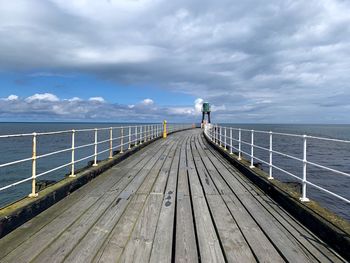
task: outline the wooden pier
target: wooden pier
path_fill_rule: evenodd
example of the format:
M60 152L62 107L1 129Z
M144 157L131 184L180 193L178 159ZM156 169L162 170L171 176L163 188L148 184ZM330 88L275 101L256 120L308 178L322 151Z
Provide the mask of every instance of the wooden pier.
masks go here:
M162 140L158 140L137 152L34 218L24 224L0 240L0 262L241 262L346 262L322 241L240 173L206 142L200 129L195 129L175 133Z

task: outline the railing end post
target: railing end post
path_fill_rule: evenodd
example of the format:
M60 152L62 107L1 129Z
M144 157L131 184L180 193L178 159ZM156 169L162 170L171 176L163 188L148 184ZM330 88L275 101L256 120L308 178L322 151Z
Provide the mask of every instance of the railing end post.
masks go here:
M38 197L38 193L31 193L27 196L30 198L34 198Z
M301 197L298 199L302 202L308 202L311 200L309 198L305 197Z

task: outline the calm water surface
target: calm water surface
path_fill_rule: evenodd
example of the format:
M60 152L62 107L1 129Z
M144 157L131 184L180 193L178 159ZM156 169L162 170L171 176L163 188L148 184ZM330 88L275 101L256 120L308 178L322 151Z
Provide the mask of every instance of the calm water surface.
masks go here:
M307 156L308 160L319 164L345 172L350 174L350 144L313 140L308 140ZM325 137L350 140L350 125L295 125L241 124L223 124L227 126L248 129L271 131L287 133L304 134ZM0 135L64 130L121 126L122 124L105 123L101 124L91 123L0 123ZM308 165L308 180L350 200L350 178ZM0 139L0 153L1 159L0 164L30 157L31 153L31 137ZM308 197L319 202L324 206L350 221L350 205L318 190L308 186ZM71 134L50 136L39 136L38 141L38 154L44 154L54 151L66 149L71 147ZM0 169L0 187L31 176L31 161ZM301 138L285 137L276 135L273 139L273 149L302 159L303 143ZM0 207L26 196L30 191L30 182L0 192ZM66 163L70 162L70 153L64 153L54 156L37 160L37 174ZM300 177L302 176L302 163L274 154L273 159L274 164ZM76 133L76 146L94 142L94 136L93 132ZM61 180L64 175L69 173L69 166L56 172L40 177L40 179L55 180ZM269 144L269 134L255 134L255 144L267 148ZM92 146L76 151L76 160L92 154L94 150ZM295 179L274 169L274 178L287 182L296 181ZM269 153L255 148L255 155L262 160L268 161ZM108 139L109 131L99 132L99 141ZM243 132L241 138L245 141L250 142L250 132ZM243 144L242 151L250 152L250 147ZM86 166L87 160L78 164L77 168ZM108 157L108 153L100 155L98 159L104 159ZM98 147L106 149L109 142ZM233 136L238 139L238 132L234 132ZM268 167L263 165L263 170L268 171ZM115 138L120 134L114 134ZM238 147L237 143L233 145Z

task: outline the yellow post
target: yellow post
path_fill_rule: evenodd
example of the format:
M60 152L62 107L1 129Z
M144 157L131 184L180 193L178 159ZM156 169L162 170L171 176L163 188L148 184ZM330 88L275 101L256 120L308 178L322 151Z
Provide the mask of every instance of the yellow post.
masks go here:
M163 138L166 138L167 136L167 122L165 119L163 122Z

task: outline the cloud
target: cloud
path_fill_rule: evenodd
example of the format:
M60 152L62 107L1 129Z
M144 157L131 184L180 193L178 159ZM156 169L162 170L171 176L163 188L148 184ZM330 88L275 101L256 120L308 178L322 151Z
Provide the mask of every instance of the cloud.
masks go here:
M49 93L45 93L41 94L35 94L25 99L25 101L30 103L36 101L42 101L55 102L59 101L59 99L56 95Z
M0 70L5 71L31 72L36 71L42 75L53 76L65 73L84 73L121 85L150 86L174 91L212 102L215 113L212 118L219 121L258 122L282 122L286 120L328 122L350 120L347 114L348 109L337 94L350 98L350 62L348 58L350 53L350 2L337 0L253 1L224 0L210 1L187 0L171 1L160 0L126 1L97 1L93 0L77 1L51 0L47 1L29 0L25 1L13 0L0 6ZM193 111L193 106L188 107L174 107L174 114ZM199 103L194 110L199 113ZM328 103L328 97L332 97L332 102Z
M8 97L3 99L3 100L10 101L15 101L19 99L20 98L16 95L9 95Z
M147 98L148 99L145 99L140 103L147 106L155 104L153 103L155 102L151 99Z
M82 101L82 99L78 97L75 97L68 99L68 101L73 102L77 102Z
M34 121L39 120L71 120L82 121L86 120L97 121L116 121L114 122L131 121L153 122L165 119L169 121L188 122L199 120L199 115L195 108L197 101L193 106L183 107L163 107L156 105L152 99L146 99L146 104L144 104L145 100L138 104L132 105L126 105L114 103L109 103L101 98L97 97L86 100L76 97L69 99L61 99L53 94L43 93L45 94L35 94L27 98L22 99L15 95L12 95L7 98L0 98L0 120L5 119L30 120Z
M89 98L89 101L94 102L101 103L105 103L105 99L102 97L93 97Z

